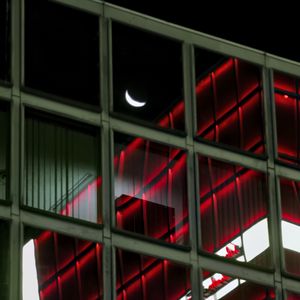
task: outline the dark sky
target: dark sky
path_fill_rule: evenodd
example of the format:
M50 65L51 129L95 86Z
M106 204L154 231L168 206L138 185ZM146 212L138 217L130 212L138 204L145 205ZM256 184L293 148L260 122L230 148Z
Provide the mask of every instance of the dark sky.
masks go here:
M294 3L285 2L281 2L276 6L275 2L265 3L268 7L264 8L262 2L250 1L239 1L238 4L227 1L161 1L109 0L108 2L141 12L161 19L223 38L268 52L274 54L300 62L299 35L300 21L299 12Z

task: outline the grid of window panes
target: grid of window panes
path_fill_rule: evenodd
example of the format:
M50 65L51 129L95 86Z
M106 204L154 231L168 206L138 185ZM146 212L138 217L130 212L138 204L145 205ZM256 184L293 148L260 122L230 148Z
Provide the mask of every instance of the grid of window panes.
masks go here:
M125 16L118 18L118 12L101 16L101 7L96 12L82 2L80 9L75 2L70 6L62 0L25 0L22 7L24 15L22 75L21 94L13 93L8 83L16 77L10 63L15 31L9 23L17 8L9 0L1 1L0 56L0 240L0 299L9 299L12 289L9 260L15 246L11 233L13 221L18 223L22 260L11 265L22 265L21 287L23 300L90 299L142 300L161 299L175 300L206 299L210 300L257 299L299 299L300 288L285 287L283 281L300 282L300 133L300 77L277 71L266 73L267 67L232 55L211 51L190 43L188 52L184 46L184 40L140 24L132 24L129 12L113 8ZM273 114L272 123L266 123L268 114ZM275 269L280 273L274 285ZM19 148L13 148L17 140L21 143ZM15 196L15 186L21 189Z

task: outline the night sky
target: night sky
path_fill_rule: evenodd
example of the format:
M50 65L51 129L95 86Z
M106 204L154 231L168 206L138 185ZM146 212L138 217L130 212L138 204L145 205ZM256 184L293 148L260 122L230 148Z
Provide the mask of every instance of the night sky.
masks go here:
M264 8L262 2L250 1L241 1L236 4L229 1L151 1L119 0L109 0L108 2L134 10L174 23L200 31L246 45L264 51L300 62L299 37L299 10L292 4L287 1L281 2L277 6L274 2L266 8Z

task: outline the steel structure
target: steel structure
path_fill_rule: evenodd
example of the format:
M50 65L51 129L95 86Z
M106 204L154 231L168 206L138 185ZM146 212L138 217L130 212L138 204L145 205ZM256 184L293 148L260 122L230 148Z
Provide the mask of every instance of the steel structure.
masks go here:
M295 76L300 76L300 64L292 61L172 24L100 1L84 0L55 0L61 5L75 8L98 16L100 29L100 52L101 112L95 112L49 99L38 94L23 91L24 81L24 3L20 0L12 0L11 13L11 43L12 47L11 63L12 85L0 85L1 102L7 102L10 106L10 141L8 199L0 202L0 218L9 222L10 226L9 261L9 299L22 299L22 255L24 226L49 230L79 238L103 243L103 281L104 299L116 299L116 264L115 253L117 248L166 259L185 264L190 267L192 294L193 299L203 299L202 276L201 269L212 269L218 272L275 288L277 299L287 299L285 294L287 290L300 293L300 283L297 279L287 275L283 269L284 255L280 231L281 217L280 176L299 181L300 173L298 169L282 164L278 161L276 129L275 100L273 84L273 71L280 71ZM98 225L81 222L77 220L54 217L41 211L30 210L24 204L25 108L32 108L98 127L101 147L99 155L101 159L103 225ZM172 244L168 245L149 239L144 239L114 229L116 223L114 202L113 131L130 134L170 146L184 149L187 154L187 180L190 248L182 248ZM180 136L169 132L120 119L111 114L113 88L112 77L111 22L116 21L182 42L183 60L184 94L186 129L186 136ZM268 196L270 247L272 255L272 269L268 270L209 256L200 251L201 235L199 205L199 175L197 154L236 164L266 173L268 177ZM199 47L252 63L262 68L266 156L263 158L195 140L196 126L196 105L194 63L194 47Z

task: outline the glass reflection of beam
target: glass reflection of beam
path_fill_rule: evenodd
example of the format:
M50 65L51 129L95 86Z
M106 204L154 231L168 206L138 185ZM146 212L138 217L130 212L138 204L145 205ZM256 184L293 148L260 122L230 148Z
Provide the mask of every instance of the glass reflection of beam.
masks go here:
M267 224L267 219L263 219L244 232L243 236L244 246L244 250L245 256L241 255L234 258L239 261L250 261L264 252L269 246L269 240ZM283 220L281 222L282 236L283 248L286 249L291 250L295 252L300 253L300 240L294 237L300 236L300 226L291 223ZM221 287L213 294L204 299L211 300L220 299L232 291L240 286L240 285L246 281L242 280L235 279L230 281ZM218 279L220 283L224 277L224 275L216 273L203 281L203 287L209 290L212 283ZM217 255L222 256L226 256L227 252L225 247L230 247L230 248L234 245L241 246L241 237L236 237L233 241L216 252Z

